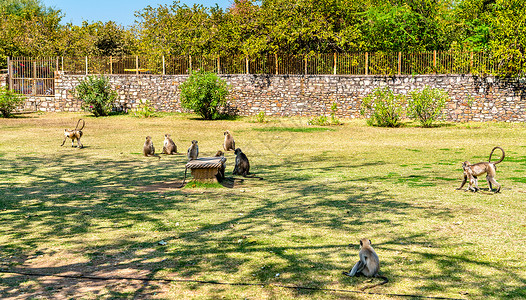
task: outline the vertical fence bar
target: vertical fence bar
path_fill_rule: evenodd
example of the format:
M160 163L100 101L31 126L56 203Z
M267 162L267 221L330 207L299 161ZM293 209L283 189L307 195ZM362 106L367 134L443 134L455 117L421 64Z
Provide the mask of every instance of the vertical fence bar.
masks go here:
M278 75L278 60L277 53L275 53L275 74Z
M136 56L135 64L136 68L136 75L140 74L139 73L139 60L137 54Z
M246 69L246 74L249 74L249 63L248 56L245 57Z
M304 58L304 75L307 75L308 71L307 70L307 55L305 55Z
M62 55L61 60L61 71L64 72L64 59Z
M166 75L165 61L165 57L163 54L162 59L163 73L163 75Z
M110 56L110 74L113 74L113 63L112 56Z
M365 75L369 75L369 52L365 52Z
M401 75L401 65L402 63L401 52L398 52L398 75Z
M333 74L336 75L337 73L337 55L338 54L334 53L333 69Z
M12 62L10 58L10 57L7 58L8 68L8 89L11 90L13 89L12 84L12 76L13 76L12 72L12 68L11 64Z
M85 75L88 75L88 58L89 57L85 56Z
M435 50L433 50L433 74L436 74L437 72L437 51Z
M470 68L469 72L471 75L473 68L473 51L471 51L470 54Z
M33 73L31 77L32 83L32 95L36 95L36 61L34 61L32 65L33 65Z
M189 68L188 73L189 71L189 74L192 69L192 57L193 56L189 55Z

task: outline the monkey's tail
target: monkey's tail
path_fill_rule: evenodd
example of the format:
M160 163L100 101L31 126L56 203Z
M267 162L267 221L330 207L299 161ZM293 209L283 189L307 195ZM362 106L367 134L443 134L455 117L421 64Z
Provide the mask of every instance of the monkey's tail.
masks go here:
M378 286L386 284L389 281L387 277L383 276L377 276L375 277L380 278L384 280L383 282L362 288L359 290L363 291L367 289L373 288Z
M505 157L505 153L503 149L501 147L497 146L493 148L490 154L489 159L490 164L491 162L491 160L493 152L497 149L501 150L502 151L502 155L499 161L493 163L491 164L496 165L503 161L503 160Z
M85 121L83 119L79 119L75 128L75 132L77 130L82 130L83 129L85 125ZM81 120L83 123L81 128L79 129L78 128L78 126L80 122Z
M183 181L179 187L180 188L184 187L187 175L187 173L188 167L185 167L185 172L184 176Z

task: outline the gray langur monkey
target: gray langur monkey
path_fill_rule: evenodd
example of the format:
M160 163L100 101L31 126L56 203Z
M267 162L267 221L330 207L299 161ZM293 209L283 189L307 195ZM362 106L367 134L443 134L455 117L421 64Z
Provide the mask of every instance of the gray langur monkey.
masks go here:
M236 148L234 152L236 156L235 161L235 166L233 171L233 175L241 175L245 177L250 174L249 169L250 171L250 166L249 161L246 155L242 152L240 148Z
M193 160L197 159L199 152L198 145L198 141L194 140L193 139L191 146L188 148L187 153L188 160Z
M147 136L145 142L143 146L143 152L144 156L149 156L158 157L160 160L160 156L156 155L155 154L155 148L153 144L152 138L149 136Z
M177 152L177 147L171 138L171 135L169 134L165 134L165 138L163 146L163 149L162 153L167 155L176 154Z
M344 275L352 277L355 276L363 275L367 277L375 277L380 278L385 280L383 282L372 286L365 287L360 290L364 291L363 290L382 285L388 282L387 277L379 275L380 262L378 256L374 250L371 245L371 241L366 238L362 238L360 242L359 260L347 274L347 272L343 272Z
M83 148L83 144L80 142L80 138L81 138L83 134L82 129L83 129L85 125L85 121L83 119L79 119L76 126L74 130L72 130L64 129L64 138L63 143L60 145L63 146L67 138L70 138L72 143L72 147L74 147L74 142L76 139L77 143L77 147L79 148ZM79 129L78 127L81 120L83 123L81 128Z
M233 137L228 130L224 132L224 137L225 135L223 147L225 151L235 150L235 142Z
M219 149L216 153L215 157L223 157L224 156L224 152L220 150Z
M467 161L463 162L462 166L463 170L463 180L461 186L456 189L460 191L469 179L468 189L467 187L466 191L470 190L476 192L479 190L478 185L478 181L477 177L481 175L486 174L486 179L488 183L491 191L493 189L493 185L497 186L496 194L501 191L501 185L495 180L496 172L496 165L501 162L502 162L505 156L505 152L502 148L497 146L493 148L490 154L488 162L480 162L475 164L471 164ZM491 162L492 154L497 149L502 150L502 154L501 159L495 162Z

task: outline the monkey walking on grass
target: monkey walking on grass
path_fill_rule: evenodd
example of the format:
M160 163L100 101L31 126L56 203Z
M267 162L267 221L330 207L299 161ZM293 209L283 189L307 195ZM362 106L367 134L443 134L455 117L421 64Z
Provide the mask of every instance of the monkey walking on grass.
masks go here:
M493 190L493 185L497 186L495 193L499 193L501 189L501 185L495 180L496 172L496 165L503 161L505 154L504 150L499 146L493 148L490 154L488 162L481 162L474 164L470 164L469 161L465 161L462 165L463 171L463 180L461 186L456 190L461 190L469 179L468 189L467 187L466 191L470 190L476 192L479 190L477 177L481 175L486 174L486 179L491 190ZM497 149L502 150L502 154L501 159L495 162L491 162L492 154Z
M77 147L79 148L83 148L83 144L80 142L80 138L81 138L83 134L82 129L83 129L85 125L85 121L83 119L79 119L76 126L74 130L72 130L64 129L64 138L63 143L60 145L63 146L67 138L70 138L72 143L72 147L74 147L74 142L76 139L77 143ZM81 120L83 124L81 128L79 129L78 127Z

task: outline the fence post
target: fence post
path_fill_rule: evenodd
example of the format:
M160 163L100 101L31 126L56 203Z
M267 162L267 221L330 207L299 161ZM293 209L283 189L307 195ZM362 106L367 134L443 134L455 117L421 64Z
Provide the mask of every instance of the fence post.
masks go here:
M163 70L163 75L166 75L165 62L165 57L163 54L162 58Z
M307 55L305 55L304 60L304 75L307 75L308 71L307 73Z
M334 53L334 65L333 72L335 76L337 73L337 55L338 54Z
M8 70L7 68L8 84L8 89L11 89L11 70L10 57L7 57L7 66Z
M139 73L139 64L138 55L136 55L136 75L140 74Z
M398 75L401 75L401 52L398 52Z
M32 95L36 95L36 75L37 77L36 70L36 62L33 62L33 69L32 84L33 82L32 87Z
M87 77L88 73L88 58L89 57L85 56L85 74Z
M473 51L471 51L470 54L470 74L472 73L473 65L474 61L473 63Z
M113 65L112 56L110 56L110 75L113 74L113 70L112 67Z
M245 57L246 63L246 74L249 74L249 63L248 56Z
M275 53L275 72L277 76L278 74L278 60L277 53Z
M219 74L221 73L220 64L220 57L218 54L217 59L217 73Z
M56 66L55 70L57 70L53 73L55 73L54 76L54 78L57 74L58 76L59 64L59 59L60 58L56 57Z
M189 55L189 74L191 72L192 68L192 57L193 56Z
M365 75L369 75L369 52L365 52Z
M64 71L64 59L62 55L61 60L61 69L63 73Z
M435 50L433 50L433 73L437 74L437 51Z

